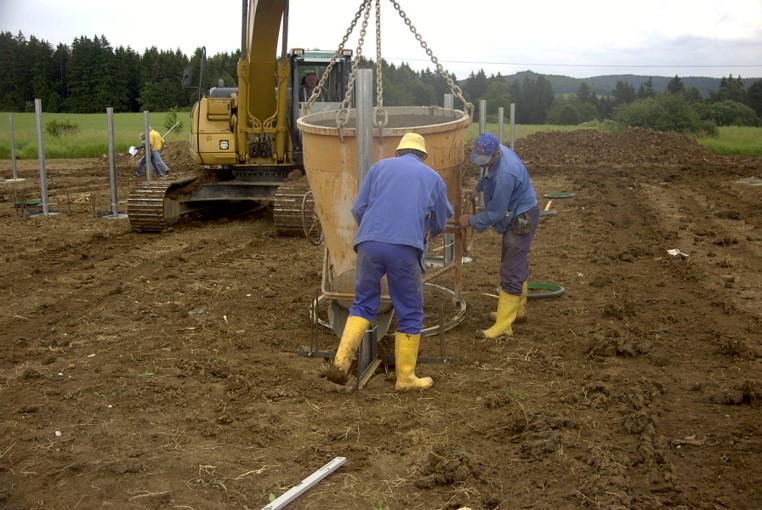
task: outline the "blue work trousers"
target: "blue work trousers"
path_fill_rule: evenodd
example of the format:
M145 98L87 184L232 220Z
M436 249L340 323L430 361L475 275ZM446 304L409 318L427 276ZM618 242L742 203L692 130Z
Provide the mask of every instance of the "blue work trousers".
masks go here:
M146 159L144 154L139 163L136 173L138 177L142 176L144 169L146 165ZM157 166L156 160L152 151L151 158L151 165L155 174L161 177L162 173L161 170Z
M423 294L422 271L420 264L420 252L416 247L372 241L366 241L357 245L357 257L355 279L355 296L350 315L360 316L370 321L374 321L380 306L381 292L381 281L384 275L387 276L390 298L397 317L397 331L408 334L420 334L423 324Z
M152 150L152 163L154 164L154 168L158 167L165 175L169 173L170 170L162 158L160 151L156 150Z
M523 282L528 279L529 269L528 258L532 241L535 235L540 216L539 206L536 206L525 213L534 222L531 232L524 234L515 234L512 228L513 222L503 234L500 271L501 289L509 294L520 296L522 292Z

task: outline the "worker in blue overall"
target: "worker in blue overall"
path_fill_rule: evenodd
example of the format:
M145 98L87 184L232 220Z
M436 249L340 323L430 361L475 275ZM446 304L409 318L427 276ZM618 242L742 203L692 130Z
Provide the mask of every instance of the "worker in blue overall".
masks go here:
M355 277L355 297L334 359L326 374L327 379L338 384L346 384L351 363L366 332L376 316L381 300L381 280L386 274L391 302L397 318L397 330L395 334L395 350L396 390L427 389L434 383L430 377L417 377L415 372L424 317L422 276L425 271L426 233L430 239L443 232L454 211L447 197L446 184L439 174L423 162L427 156L424 137L416 133L407 133L402 138L393 157L380 160L368 170L351 210L358 227L354 242L354 248L357 254Z
M502 236L502 247L500 269L500 290L495 323L488 329L481 331L482 338L493 339L513 335L512 325L516 320L524 317L528 290L529 254L540 216L536 193L525 165L515 152L500 143L495 134L483 133L476 140L470 158L473 163L485 169L474 190L467 192L472 198L483 192L484 210L474 215L462 214L458 221L460 228L472 227L480 233L489 227Z

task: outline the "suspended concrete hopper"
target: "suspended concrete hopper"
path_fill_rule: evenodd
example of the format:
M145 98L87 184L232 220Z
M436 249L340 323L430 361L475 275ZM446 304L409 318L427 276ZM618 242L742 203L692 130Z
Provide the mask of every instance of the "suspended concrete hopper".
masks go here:
M345 125L340 130L336 125L337 111L330 111L308 114L298 119L297 124L302 133L304 166L315 204L315 209L325 237L326 249L323 272L322 292L324 299L338 302L347 309L351 306L354 295L354 273L356 257L353 246L354 237L357 229L351 210L362 178L367 169L358 169L356 109L350 109ZM402 136L411 131L424 136L428 155L425 163L439 173L447 185L448 198L456 211L444 235L440 237L454 246L453 255L440 266L425 273L424 284L451 270L455 272L450 292L456 302L461 303L462 271L462 237L456 221L461 212L462 180L462 165L464 158L464 132L473 120L463 111L438 107L404 107L385 107L387 121L383 129L373 128L372 162L393 156ZM382 307L389 306L388 292L382 295ZM338 335L343 328L343 320L340 325L330 324ZM461 318L455 322L451 322L445 330L460 322Z

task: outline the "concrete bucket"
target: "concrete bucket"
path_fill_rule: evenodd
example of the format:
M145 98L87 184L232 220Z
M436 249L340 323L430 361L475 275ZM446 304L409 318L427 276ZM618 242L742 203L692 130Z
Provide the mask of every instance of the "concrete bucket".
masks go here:
M340 132L336 125L336 110L309 114L299 118L297 124L302 134L305 170L314 199L316 212L324 233L327 250L323 271L322 291L325 298L341 302L343 306L351 307L354 291L354 271L356 256L352 245L357 228L351 211L365 168L358 172L357 147L356 110L351 110L347 122ZM442 176L447 186L449 199L456 212L455 219L460 212L462 171L461 167L464 157L464 134L472 119L462 111L437 107L404 107L385 107L389 119L380 136L377 128L373 129L372 162L392 156L403 134L413 131L424 136L428 155L425 162ZM388 303L388 295L382 295L382 302Z

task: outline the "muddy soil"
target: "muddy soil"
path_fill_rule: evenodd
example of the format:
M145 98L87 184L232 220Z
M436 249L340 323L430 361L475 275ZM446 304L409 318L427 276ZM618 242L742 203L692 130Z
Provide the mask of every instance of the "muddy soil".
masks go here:
M269 207L189 217L159 235L133 233L128 220L102 218L112 210L108 158L46 161L51 215L39 215L25 202L41 197L37 161L19 161L17 181L0 183L0 229L3 241L0 319L0 509L76 509L107 508L184 509L261 508L336 457L346 457L345 464L288 505L294 509L762 509L762 186L762 158L718 158L686 138L633 129L618 136L591 131L537 134L517 141L517 151L526 161L545 210L532 251L530 280L564 286L564 296L529 300L528 320L515 326L513 338L497 341L479 340L474 332L490 325L489 312L496 308L499 237L492 232L478 235L463 271L463 298L468 305L462 322L444 334L447 363L421 363L417 374L434 377L434 388L424 392L394 392L394 367L383 362L364 388L351 393L323 379L324 359L299 355L312 346L335 350L336 336L311 320L310 305L320 291L323 248L298 237L278 236ZM118 209L124 214L137 160L118 155ZM185 143L174 143L163 154L175 177L195 171ZM442 338L437 335L423 339L421 356L441 358ZM474 183L478 169L464 163L464 187ZM573 192L570 198L545 198L545 193ZM10 161L3 161L1 177L12 177Z

